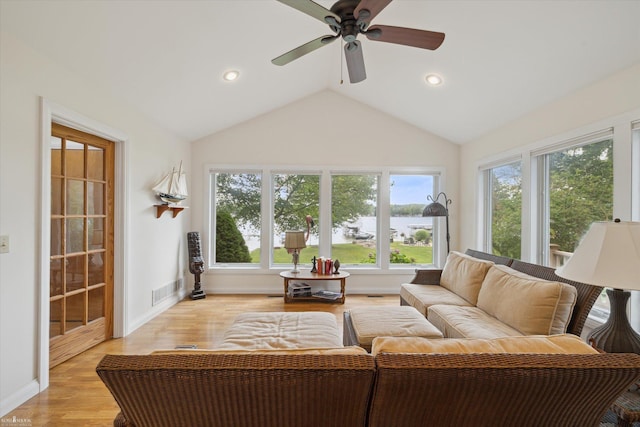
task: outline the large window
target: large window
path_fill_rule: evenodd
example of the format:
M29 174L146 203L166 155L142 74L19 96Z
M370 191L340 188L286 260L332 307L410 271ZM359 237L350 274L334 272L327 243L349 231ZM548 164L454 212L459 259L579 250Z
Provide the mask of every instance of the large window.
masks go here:
M260 245L261 227L261 197L262 177L260 173L250 172L231 172L215 172L211 174L213 193L215 221L215 232L213 236L213 261L217 264L241 264L260 263L261 257Z
M430 175L395 174L390 177L390 264L396 265L416 263L421 264L431 264L433 260L433 243L434 221L438 218L423 217L422 213L427 202L427 195L434 195L434 177Z
M332 204L331 221L332 225L331 258L340 260L341 265L376 264L378 233L377 199L378 193L378 176L367 174L336 174L331 177L332 185L331 194Z
M387 170L369 171L293 170L264 168L259 171L228 170L221 168L212 168L210 172L211 182L211 214L209 267L266 268L290 266L293 259L283 246L285 232L289 230L303 230L306 238L306 247L300 253L299 263L304 268L311 265L312 257L339 258L341 265L360 269L410 268L433 263L433 248L437 247L438 239L434 234L433 218L423 218L421 214L427 202L427 195L433 195L438 189L438 174L426 172L416 173L393 173Z
M486 211L487 220L486 241L486 249L495 254L517 259L521 259L521 234L522 228L521 224L522 210L522 183L521 162L519 161L485 170L485 184L488 190L488 205Z

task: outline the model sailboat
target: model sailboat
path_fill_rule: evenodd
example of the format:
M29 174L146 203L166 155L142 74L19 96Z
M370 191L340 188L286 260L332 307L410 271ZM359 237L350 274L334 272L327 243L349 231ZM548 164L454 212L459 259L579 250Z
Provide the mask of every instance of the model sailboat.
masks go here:
M182 169L182 161L177 172L173 167L172 171L165 175L160 182L153 187L153 189L157 194L158 197L164 202L168 204L178 204L188 196L186 176Z

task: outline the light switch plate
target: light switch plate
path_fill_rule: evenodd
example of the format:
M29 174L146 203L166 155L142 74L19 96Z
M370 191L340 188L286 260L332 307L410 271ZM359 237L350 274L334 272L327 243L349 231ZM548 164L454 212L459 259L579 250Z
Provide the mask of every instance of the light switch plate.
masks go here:
M0 236L0 253L8 253L10 248L9 247L9 236L5 235L6 236Z

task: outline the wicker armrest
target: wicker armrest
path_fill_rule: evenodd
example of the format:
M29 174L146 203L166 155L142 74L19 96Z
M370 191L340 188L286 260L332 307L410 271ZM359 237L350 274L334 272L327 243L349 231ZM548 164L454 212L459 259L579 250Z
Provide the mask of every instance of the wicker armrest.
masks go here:
M414 278L412 279L410 283L414 284L435 285L439 285L442 272L442 270L438 269L416 269Z

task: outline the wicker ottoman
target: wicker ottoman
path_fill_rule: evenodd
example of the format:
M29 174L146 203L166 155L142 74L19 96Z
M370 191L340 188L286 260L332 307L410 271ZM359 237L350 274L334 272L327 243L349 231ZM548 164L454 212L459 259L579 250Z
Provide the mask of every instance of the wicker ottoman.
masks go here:
M372 341L375 337L382 336L407 337L443 338L443 334L434 326L417 310L410 306L390 306L388 307L359 307L344 312L343 335L343 344L348 346L353 345L358 345L370 352Z
M249 312L238 315L229 329L225 332L222 344L215 348L224 350L275 349L295 349L332 348L343 347L335 315L323 312Z

